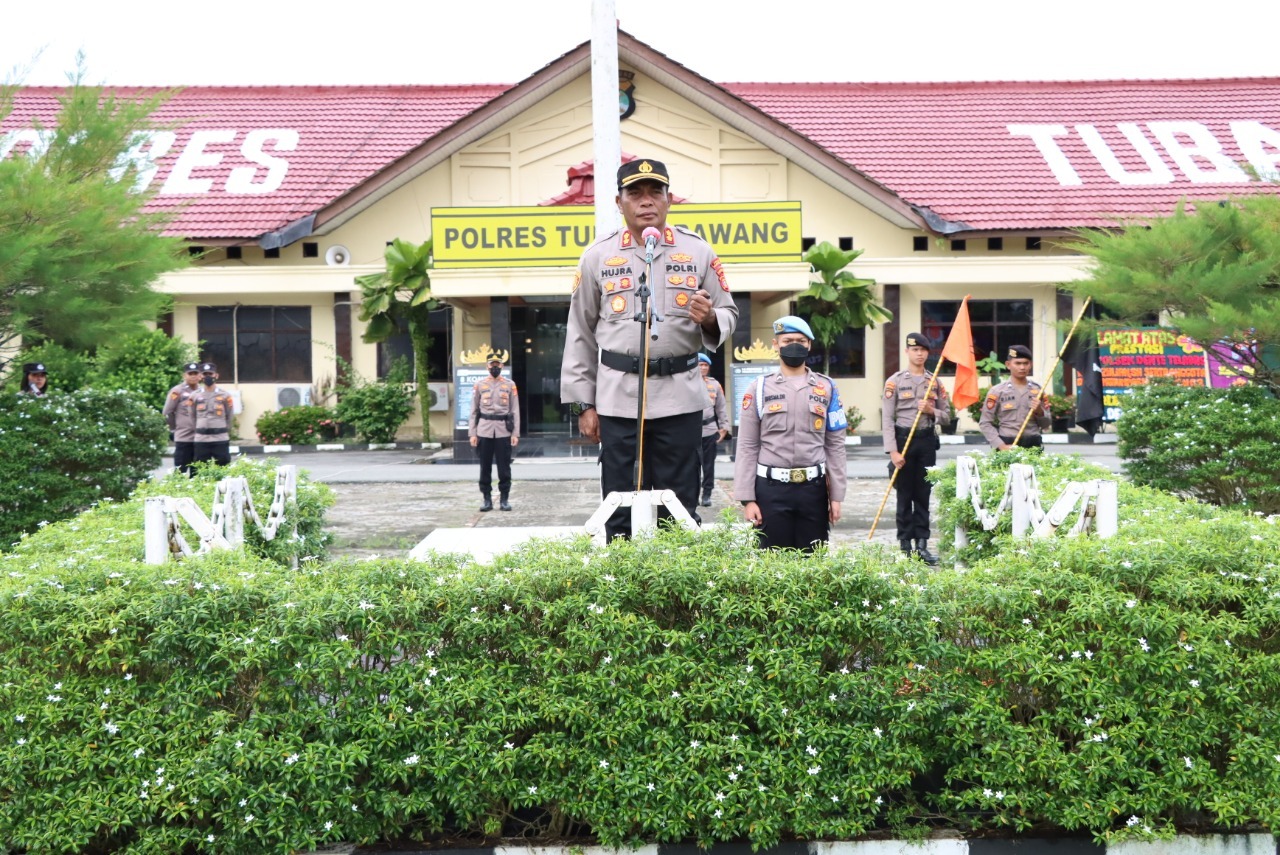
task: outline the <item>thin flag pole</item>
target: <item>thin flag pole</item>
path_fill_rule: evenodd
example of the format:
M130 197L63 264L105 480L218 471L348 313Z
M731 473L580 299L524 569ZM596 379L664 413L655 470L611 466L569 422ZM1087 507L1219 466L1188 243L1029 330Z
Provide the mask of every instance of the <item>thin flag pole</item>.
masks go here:
M1036 408L1042 401L1049 382L1053 375L1085 314L1093 298L1087 297L1081 309L1067 335L1050 369L1045 376L1047 382L1042 385L1013 442L1013 446L1016 447Z
M896 467L880 504L867 538L868 543L872 540L887 501L902 467ZM906 441L900 453L905 456L913 440L922 412L918 408ZM934 387L943 363L943 359L941 355L931 377L923 400L931 400Z

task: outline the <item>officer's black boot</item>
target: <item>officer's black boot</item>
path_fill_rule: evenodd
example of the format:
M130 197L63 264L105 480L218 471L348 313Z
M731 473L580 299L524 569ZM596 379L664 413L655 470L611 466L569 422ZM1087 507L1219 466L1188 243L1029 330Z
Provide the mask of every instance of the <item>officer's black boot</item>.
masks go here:
M701 501L701 505L705 507L710 507L712 503L711 492L709 491L704 491Z
M483 496L483 503L479 510L483 512L493 511L493 505L490 494L486 493Z
M511 511L513 507L509 504L507 495L501 495L500 500L499 507L501 511Z
M939 560L937 556L929 552L927 546L927 539L919 539L915 541L915 553L922 561L928 565L933 566L938 564Z
M900 539L899 543L901 551L908 556L912 555L914 552L910 539Z

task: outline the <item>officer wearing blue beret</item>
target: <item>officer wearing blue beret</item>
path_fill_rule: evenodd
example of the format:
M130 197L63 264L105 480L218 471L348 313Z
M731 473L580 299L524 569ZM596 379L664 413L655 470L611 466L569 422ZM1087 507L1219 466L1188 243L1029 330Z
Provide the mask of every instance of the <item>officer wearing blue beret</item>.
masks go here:
M773 323L773 344L780 357L778 372L759 377L743 398L735 461L734 495L744 506L744 517L760 530L759 544L764 548L793 548L808 552L829 539L830 525L839 521L847 484L845 437L847 420L833 379L812 371L806 365L814 336L807 322L795 316L784 316Z

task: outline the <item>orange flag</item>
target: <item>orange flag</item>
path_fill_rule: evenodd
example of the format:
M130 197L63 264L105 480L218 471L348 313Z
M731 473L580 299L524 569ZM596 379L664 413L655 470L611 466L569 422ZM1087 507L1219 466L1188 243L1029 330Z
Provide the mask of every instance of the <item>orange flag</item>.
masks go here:
M966 294L940 356L952 362L956 367L952 398L952 404L957 410L961 410L979 400L978 379L968 304L969 295Z

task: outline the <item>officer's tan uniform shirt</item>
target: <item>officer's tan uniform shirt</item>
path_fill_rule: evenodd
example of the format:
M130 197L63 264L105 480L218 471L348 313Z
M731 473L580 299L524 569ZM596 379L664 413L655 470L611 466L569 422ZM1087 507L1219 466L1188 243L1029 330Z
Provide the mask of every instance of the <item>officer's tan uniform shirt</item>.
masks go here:
M194 387L182 382L169 391L163 410L163 414L170 428L174 433L174 442L191 442L195 440L196 416L194 396L202 388L198 386Z
M895 427L910 428L914 422L920 401L925 397L932 374L926 371L919 375L912 374L909 370L902 370L890 376L886 381L883 393L882 414L882 432L885 453L898 450ZM936 416L921 414L916 427L916 437L932 431L935 424L949 424L950 412L947 394L941 382L935 382L931 396Z
M202 386L192 395L192 402L195 413L195 428L193 442L216 442L229 440L229 422L232 417L234 400L230 394L216 386L207 388Z
M633 320L641 301L634 295L646 266L644 245L637 243L629 231L624 228L601 239L583 253L574 282L561 375L561 402L592 402L601 415L636 418L639 375L616 370L600 363L600 349L643 358L641 344L643 324ZM711 246L693 232L667 225L653 257L650 305L663 320L652 325L648 358L691 355L703 348L714 350L733 335L738 315L720 262ZM648 375L646 418L660 418L705 410L706 389L696 360L688 370L669 376ZM719 338L713 337L690 319L688 305L698 288L708 292L719 324Z
M1041 385L1029 379L1026 384L1020 387L1007 380L991 388L984 402L979 423L980 430L990 445L995 449L1002 443L1001 436L1015 437L1032 408ZM1046 407L1042 416L1029 420L1022 436L1038 436L1052 424Z
M702 437L716 434L721 430L728 431L730 426L724 392L719 382L715 379L709 376L704 378L709 402L703 411Z
M520 434L520 419L516 384L508 378L501 376L497 378L489 377L481 380L475 384L473 391L473 400L469 423L468 437L499 438ZM480 419L481 414L501 416L505 418L499 419ZM506 418L509 413L512 418L512 427L508 430Z
M766 376L763 385L763 414L755 401L757 386L754 382L744 397L737 437L734 479L734 498L740 501L754 501L758 464L787 469L826 464L829 500L836 502L844 501L847 485L845 429L828 430L828 410L835 392L833 381L827 376L807 370L804 377L785 377L779 372Z

